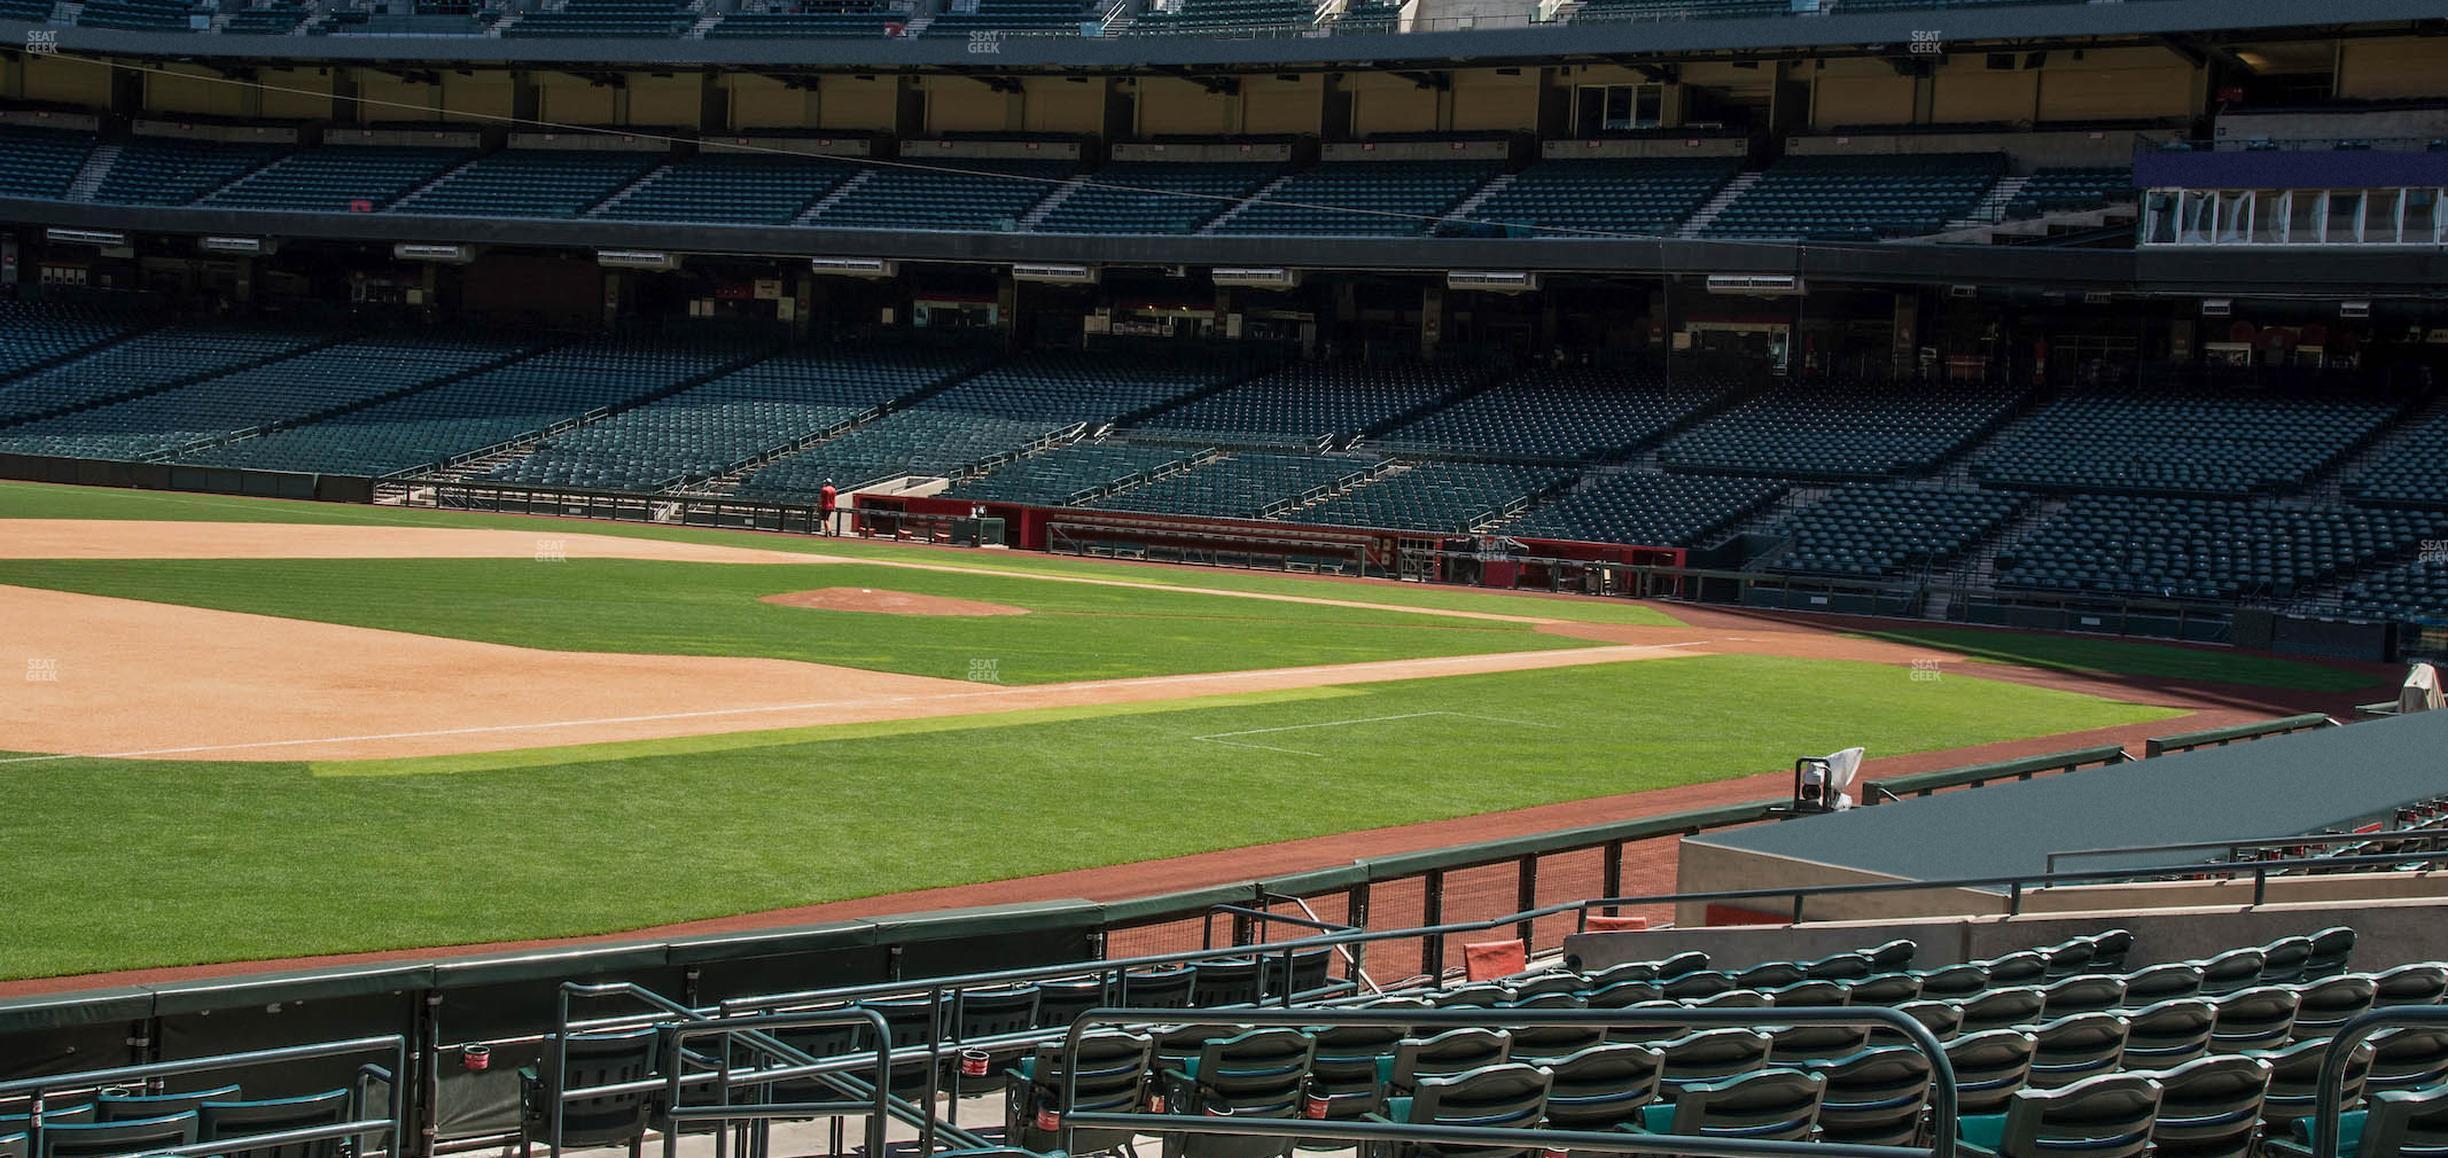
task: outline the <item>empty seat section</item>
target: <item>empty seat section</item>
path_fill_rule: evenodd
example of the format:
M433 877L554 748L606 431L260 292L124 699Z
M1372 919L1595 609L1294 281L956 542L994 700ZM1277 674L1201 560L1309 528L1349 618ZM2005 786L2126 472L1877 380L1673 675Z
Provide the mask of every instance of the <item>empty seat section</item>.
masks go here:
M2130 387L2079 391L2050 403L1981 450L1973 459L1973 475L1989 484L2030 489L2170 493L2229 497L2293 488L2370 437L2395 413L2395 405L2376 398L2339 393L2242 395L2232 390Z
M1839 241L1866 241L1936 232L1949 221L1966 217L2005 170L2003 154L1846 155L1791 155L1775 164L1705 227L1705 236L1724 238L1793 238Z
M1927 470L2000 422L2018 401L2018 391L2003 386L1930 384L1892 386L1817 380L1774 384L1731 410L1665 443L1660 460L1673 468L1767 475L1790 478L1859 478Z
M1315 4L1310 0L1180 0L1177 6L1163 11L1152 7L1132 20L1127 33L1134 35L1229 35L1254 32L1285 32L1305 29L1315 24Z
M1474 367L1412 363L1337 363L1288 366L1147 418L1133 433L1149 437L1256 447L1317 446L1330 439L1362 434L1430 406L1484 376Z
M1650 546L1687 546L1765 507L1785 491L1784 483L1763 479L1624 473L1597 475L1578 488L1499 528L1507 536Z
M1367 485L1330 497L1318 504L1287 514L1288 519L1298 522L1366 528L1454 533L1472 531L1520 508L1530 496L1566 481L1573 473L1565 469L1517 464L1458 462L1426 462L1379 476Z
M201 464L380 476L421 468L532 433L565 420L667 390L716 371L746 355L736 348L641 339L596 339L554 349L417 393L315 422L195 453L179 460Z
M1797 513L1781 527L1792 543L1790 550L1771 564L1774 570L1863 577L1890 576L1951 560L1973 542L2003 526L2028 500L2016 495L1927 484L1890 482L1846 485Z
M514 38L598 37L672 37L690 28L695 18L684 0L569 0L559 9L534 9L523 14L518 21L503 31L502 35Z
M102 310L0 298L0 393L7 389L6 379L127 335L138 322L135 318Z
M978 374L916 404L762 468L745 479L740 493L786 501L809 501L828 480L842 491L904 475L947 476L1018 450L1082 424L1106 422L1153 408L1238 371L1228 362L1205 365L1174 358L1131 358L1048 352L1026 355Z
M2448 560L2417 560L2361 577L2344 588L2339 595L2339 602L2349 613L2399 622L2411 623L2437 619L2448 612Z
M1371 447L1397 453L1449 454L1547 462L1585 462L1614 457L1651 442L1709 405L1730 386L1725 380L1704 375L1676 378L1661 371L1582 368L1540 369L1462 399L1370 440Z
M646 173L662 160L659 154L629 151L512 149L482 157L460 168L396 206L400 213L497 217L569 218L579 215Z
M0 384L0 422L23 420L39 414L79 407L172 385L191 378L226 372L250 363L291 354L319 340L318 335L298 330L220 325L182 325L155 330Z
M727 14L704 34L706 39L842 38L875 38L885 35L887 23L901 18L867 5L852 5L841 10L819 11L741 11Z
M94 200L108 203L154 205L186 205L281 158L289 147L275 144L237 143L138 135L120 143L119 155L94 191Z
M1738 158L1682 159L1543 159L1519 173L1460 220L1441 227L1440 232L1454 233L1471 225L1492 227L1517 235L1566 238L1617 234L1658 236L1671 235L1741 169Z
M795 352L766 359L646 405L552 436L532 454L496 468L484 477L507 482L608 490L657 490L732 470L759 454L779 450L877 412L882 407L968 367L970 358L947 350Z
M64 195L82 167L96 140L91 135L63 130L0 126L0 197L55 199Z
M1033 227L1036 231L1065 233L1189 234L1271 180L1278 167L1262 163L1135 162L1112 163L1092 174L1088 183L1071 191Z
M417 146L361 146L337 145L294 152L204 196L198 204L216 208L230 208L350 212L363 205L379 210L470 155L466 150Z
M1200 450L1168 445L1144 446L1121 442L1075 442L1005 463L984 475L958 483L944 493L946 497L986 501L1048 505L1066 505L1184 467Z
M2282 598L2349 569L2411 556L2423 539L2439 537L2448 516L2410 512L2285 506L2180 498L2084 494L2016 540L2002 546L1998 559L1998 586L2060 592L2095 592L2167 598L2230 599L2249 594Z
M662 168L592 213L599 218L779 225L788 223L858 170L854 162L833 158L756 153L710 152L696 155Z
M76 22L79 27L131 31L187 31L194 27L197 9L182 0L91 0L83 5Z
M1231 234L1329 236L1418 236L1477 189L1500 174L1502 165L1490 161L1329 161L1290 177L1267 193L1264 201L1253 203L1214 227L1216 232Z
M1243 453L1225 457L1147 484L1079 504L1094 509L1173 513L1235 518L1259 518L1273 514L1308 495L1347 486L1385 468L1382 460L1358 456Z
M2373 504L2448 509L2448 474L2440 465L2448 462L2448 411L2428 418L2404 433L2356 471L2344 484L2344 492L2356 501Z
M2131 166L2110 167L2057 167L2037 169L2007 204L2005 214L2009 218L2030 218L2046 213L2094 209L2121 202L2132 203L2137 197Z
M1641 21L1680 21L1701 19L1787 15L1793 11L1793 0L1588 0L1571 18L1576 22Z
M817 213L806 223L822 227L897 230L1005 231L1017 228L1017 222L1076 168L1068 161L1013 161L953 157L935 158L914 150L904 152L908 163L926 168L879 166Z
M1078 0L977 0L973 11L948 10L937 15L919 34L930 39L968 38L982 35L1081 36L1083 23L1097 19L1097 14L1084 9Z
M311 13L301 0L277 0L277 2L248 7L231 14L221 25L220 31L231 34L262 35L287 35L299 27Z
M104 406L0 430L0 451L109 459L142 460L270 424L295 421L433 382L521 353L533 344L510 339L370 338L331 345L247 369Z

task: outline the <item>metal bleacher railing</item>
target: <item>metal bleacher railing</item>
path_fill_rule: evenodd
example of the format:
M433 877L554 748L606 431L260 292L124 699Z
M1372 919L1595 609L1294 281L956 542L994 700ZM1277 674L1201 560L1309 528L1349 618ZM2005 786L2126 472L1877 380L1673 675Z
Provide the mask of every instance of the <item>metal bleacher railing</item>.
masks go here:
M283 1152L314 1153L313 1143L354 1138L356 1155L373 1154L369 1138L384 1138L386 1152L395 1152L407 1134L407 1098L402 1087L403 1076L410 1073L407 1038L395 1034L289 1046L0 1082L0 1104L26 1103L27 1153L51 1154L43 1136L45 1114L58 1096L87 1095L120 1086L148 1087L164 1078L245 1070L250 1068L363 1054L389 1053L388 1065L369 1062L359 1066L342 1121L172 1146L148 1146L141 1152L150 1158L200 1158L239 1150L259 1154L278 1147ZM381 1086L387 1113L375 1113L374 1087Z

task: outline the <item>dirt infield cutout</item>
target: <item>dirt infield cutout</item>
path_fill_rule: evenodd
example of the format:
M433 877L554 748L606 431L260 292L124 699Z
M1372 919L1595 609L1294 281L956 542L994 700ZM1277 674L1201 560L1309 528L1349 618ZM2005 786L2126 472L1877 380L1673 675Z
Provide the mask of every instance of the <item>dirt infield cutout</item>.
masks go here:
M760 602L809 609L908 616L985 617L1028 615L1026 608L975 600L866 588L832 587L762 596Z

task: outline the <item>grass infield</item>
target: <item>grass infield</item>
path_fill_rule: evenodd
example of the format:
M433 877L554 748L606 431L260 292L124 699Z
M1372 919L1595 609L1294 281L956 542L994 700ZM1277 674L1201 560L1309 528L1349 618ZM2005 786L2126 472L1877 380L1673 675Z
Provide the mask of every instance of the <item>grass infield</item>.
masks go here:
M1774 772L1799 755L1863 743L1878 756L1957 747L2162 719L2172 712L2031 686L1959 677L1920 683L1895 666L1719 655L955 721L940 720L362 764L152 762L61 759L0 763L11 805L10 888L0 891L0 978L596 933L833 900L1120 863Z

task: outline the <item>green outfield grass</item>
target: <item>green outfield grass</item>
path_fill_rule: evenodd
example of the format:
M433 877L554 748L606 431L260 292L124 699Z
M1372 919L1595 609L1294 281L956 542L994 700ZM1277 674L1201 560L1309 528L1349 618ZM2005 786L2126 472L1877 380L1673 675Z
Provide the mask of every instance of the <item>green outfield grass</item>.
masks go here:
M645 654L767 657L949 678L968 678L974 661L991 660L998 682L1022 684L1583 647L1590 642L1536 632L1533 624L1160 590L869 565L707 564L631 560L371 559L363 560L0 560L0 582L544 649ZM817 610L760 602L762 596L831 587L865 588L984 601L1030 609L1022 616L955 618Z
M1019 574L1087 577L1184 588L1323 597L1374 604L1531 616L1590 623L1672 625L1679 621L1654 607L1618 600L1579 599L1377 582L1322 583L1316 578L1245 571L1135 565L1033 553L925 548L887 542L670 527L602 521L468 513L249 498L0 482L0 518L90 519L469 527L567 535L584 534L759 548L883 561L910 561Z
M1720 655L960 721L930 721L369 764L152 762L52 759L0 762L10 804L9 887L0 892L0 978L592 933L695 918L1138 860L1773 772L1799 755L1864 743L1876 757L2163 719L2170 711L1971 677L1917 683L1901 668L1842 662Z
M1977 661L2025 666L2087 675L2197 681L2314 692L2351 692L2377 687L2387 682L2352 669L2267 655L2103 638L2026 634L2007 631L1933 627L1863 633L1870 637L1912 643L1960 653Z

